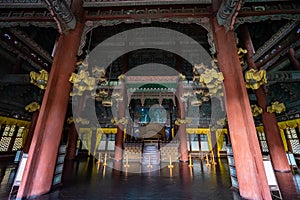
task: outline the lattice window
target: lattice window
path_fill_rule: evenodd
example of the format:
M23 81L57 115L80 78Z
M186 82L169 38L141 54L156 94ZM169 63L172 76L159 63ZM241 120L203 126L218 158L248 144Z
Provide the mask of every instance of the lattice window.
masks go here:
M0 141L0 152L4 152L8 151L9 145L10 145L11 137L2 137Z
M201 142L208 141L207 135L205 134L200 134L200 138Z
M12 151L16 151L20 149L21 149L22 145L22 138L16 138L14 143Z
M198 134L192 134L191 137L191 150L194 151L198 151L201 149L199 147Z
M3 136L8 136L9 135L10 127L9 125L6 125L5 130L4 128Z
M299 140L297 135L296 130L295 128L287 128L286 131L287 140L289 140L292 150L292 153L299 154L300 154L300 145Z
M25 127L19 127L18 132L16 137L22 137L23 133Z
M19 127L18 130L15 141L14 140L14 144L12 150L12 151L16 151L22 148L22 144L23 138L22 140L23 132L25 127Z
M264 132L258 132L258 138L261 146L262 152L266 153L270 152L269 151L266 139L265 134Z
M193 134L192 137L193 138L192 141L198 141L198 135L197 134Z
M115 141L115 134L110 134L109 137L109 141Z
M11 125L9 132L9 135L8 136L12 137L13 136L15 131L16 125Z

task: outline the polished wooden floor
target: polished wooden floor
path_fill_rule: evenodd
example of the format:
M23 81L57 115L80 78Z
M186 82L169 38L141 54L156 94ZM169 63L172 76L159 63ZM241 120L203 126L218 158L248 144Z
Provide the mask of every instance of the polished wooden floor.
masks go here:
M237 200L242 199L239 195L231 186L230 178L227 161L226 159L218 160L218 165L207 167L204 161L194 160L194 164L192 168L186 163L175 163L172 172L166 167L156 170L147 168L147 166L142 166L138 163L130 163L131 172L121 171L112 168L113 162L108 162L108 167L98 166L95 160L91 158L67 162L64 169L63 183L60 187L46 195L36 198L40 200L57 199L64 199L69 200L76 199L85 200L104 199L115 200L119 199L130 200L134 199L145 200L161 199L162 200L186 200L190 199L201 200L218 200L216 199L228 200L232 199ZM16 164L0 163L1 171L0 199L7 199L12 185L16 169ZM293 175L293 188L291 185L281 186L286 188L281 192L285 194L285 199L300 199L300 178L298 174Z

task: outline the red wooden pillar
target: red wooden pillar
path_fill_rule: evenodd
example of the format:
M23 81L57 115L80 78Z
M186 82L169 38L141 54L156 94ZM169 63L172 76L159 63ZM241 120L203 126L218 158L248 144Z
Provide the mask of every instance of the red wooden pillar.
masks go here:
M288 51L288 55L290 62L292 66L295 70L300 70L300 63L295 56L295 50L292 48L291 47Z
M267 180L259 145L248 97L245 85L241 67L237 53L236 43L236 39L232 30L226 31L224 27L219 25L216 18L213 18L211 22L213 34L217 52L217 57L220 69L224 76L225 96L225 106L226 106L228 122L236 169L239 186L240 195L244 198L249 199L271 199L270 191Z
M64 157L68 160L72 160L75 159L76 153L76 149L78 137L78 135L75 124L73 122L68 133L68 143L66 157Z
M299 199L298 192L296 188L294 179L293 178L293 174L291 173L287 173L275 172L275 173L280 190L281 193L283 198L281 199Z
M117 129L117 133L115 139L115 161L121 161L123 156L123 147L124 129L126 127L122 124L118 124ZM119 100L118 101L118 119L125 117L125 106L127 105L126 98L126 86L124 81L122 81L121 86L120 93L121 91L121 96L123 97L123 101Z
M178 131L180 142L180 161L187 162L188 162L188 153L186 135L186 124L182 124L178 126ZM185 119L185 103L180 99L183 93L183 85L182 80L179 80L178 83L178 94L177 92L178 98L178 111L180 119Z
M263 87L259 87L257 90L253 90L255 94L258 104L263 110L262 117L262 121L264 125L264 130L266 137L273 166L275 171L290 172L290 167L286 155L279 128L277 122L275 114L267 112L267 99ZM248 51L247 56L249 67L257 70L257 68L252 58L251 58L255 52L252 42L250 34L246 25L242 25L241 29L243 36L245 47Z
M180 178L183 188L186 188L184 189L188 190L190 189L190 185L192 182L192 173L191 175L193 168L189 167L187 162L183 162L185 163L180 163L179 168L179 174Z
M71 87L71 83L69 82L69 78L75 69L76 58L84 25L78 22L74 30L70 30L66 35L61 35L59 39L47 86L38 118L29 152L27 161L17 196L18 199L27 198L44 194L50 191L56 162L58 149L60 141L69 98L69 94Z

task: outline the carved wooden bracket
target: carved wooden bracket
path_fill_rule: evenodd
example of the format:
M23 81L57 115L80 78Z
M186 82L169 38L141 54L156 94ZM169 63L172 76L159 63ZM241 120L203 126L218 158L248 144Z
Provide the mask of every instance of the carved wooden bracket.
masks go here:
M71 29L74 29L76 24L76 20L75 17L71 11L69 7L69 6L65 0L54 0L50 1L48 0L44 0L48 7L48 9L56 22L57 22L58 28L60 33L64 33Z
M245 0L223 0L217 13L217 18L219 25L221 25L225 26L227 30L232 30L235 22L236 17Z

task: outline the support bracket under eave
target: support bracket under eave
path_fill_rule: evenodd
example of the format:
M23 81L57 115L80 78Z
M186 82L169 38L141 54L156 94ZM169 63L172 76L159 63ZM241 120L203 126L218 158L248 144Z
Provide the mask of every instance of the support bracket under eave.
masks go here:
M278 71L280 72L276 72L268 73L267 76L267 80L268 80L267 84L268 86L279 82L283 83L294 82L300 82L300 71Z
M59 32L61 33L65 33L71 29L74 29L76 25L76 19L70 8L70 7L66 1L64 0L44 0L44 1L47 5L47 7L57 24Z
M232 30L235 22L236 17L239 11L246 0L222 0L220 7L217 13L217 20L219 25L225 26L226 30Z

